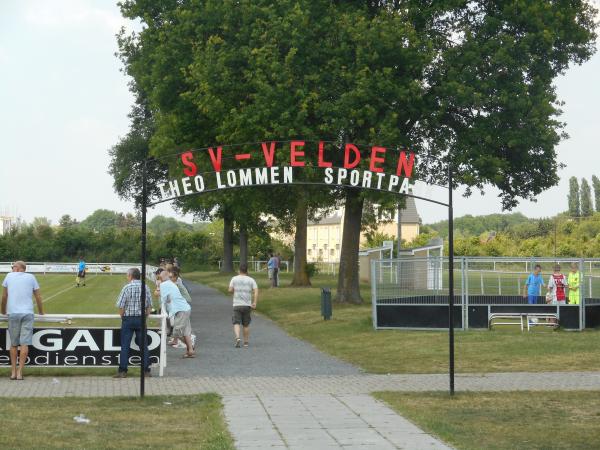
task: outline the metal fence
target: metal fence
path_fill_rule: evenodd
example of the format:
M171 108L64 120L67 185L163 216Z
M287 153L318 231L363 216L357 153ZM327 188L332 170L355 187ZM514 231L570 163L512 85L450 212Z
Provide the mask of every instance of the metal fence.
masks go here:
M577 263L581 275L580 298L582 324L585 320L584 305L600 304L600 259L556 258L461 257L455 257L454 264L455 304L462 306L464 317L468 316L468 305L526 305L528 299L523 297L526 281L534 266L539 263L542 267L542 275L546 286L555 264L560 264L562 273L568 276L571 263ZM372 303L374 316L378 305L448 305L448 286L449 262L447 257L408 257L398 259L378 260L372 261L371 276ZM546 292L539 292L542 297Z
M248 260L248 268L249 272L267 272L268 268L267 269L268 260ZM290 261L280 261L280 271L289 272L290 266ZM234 268L239 268L240 262L239 260L233 261ZM220 259L218 262L219 270L220 270L222 265L222 261Z

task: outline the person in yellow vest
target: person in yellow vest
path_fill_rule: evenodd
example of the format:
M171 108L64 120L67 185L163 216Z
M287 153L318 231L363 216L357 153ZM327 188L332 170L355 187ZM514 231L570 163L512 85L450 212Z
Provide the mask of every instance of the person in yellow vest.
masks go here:
M569 298L569 304L576 305L580 305L580 294L581 274L578 267L578 263L571 263L571 270L568 276Z

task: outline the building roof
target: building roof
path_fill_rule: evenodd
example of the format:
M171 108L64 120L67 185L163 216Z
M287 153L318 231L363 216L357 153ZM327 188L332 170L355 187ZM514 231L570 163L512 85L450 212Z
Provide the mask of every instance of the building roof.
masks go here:
M336 224L340 224L342 220L342 215L336 213L335 215L322 218L322 219L314 221L308 221L308 225L325 225Z
M408 197L407 195L405 203L405 208L401 212L401 223L420 223L420 217L417 210L415 200L413 197Z
M420 217L417 210L415 201L413 197L406 197L405 207L401 213L401 224L411 224L420 223ZM325 225L340 224L342 221L342 215L337 211L334 215L325 217L319 220L312 221L308 220L308 225Z

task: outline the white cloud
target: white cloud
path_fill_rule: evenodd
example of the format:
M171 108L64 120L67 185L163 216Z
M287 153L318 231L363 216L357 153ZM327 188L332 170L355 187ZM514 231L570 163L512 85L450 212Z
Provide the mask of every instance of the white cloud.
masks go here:
M115 8L107 9L103 9L94 5L89 0L55 0L51 1L43 0L32 0L26 2L24 14L25 20L30 23L37 26L56 27L78 27L98 25L107 28L112 32L116 32L123 26L127 25L128 21L121 16Z

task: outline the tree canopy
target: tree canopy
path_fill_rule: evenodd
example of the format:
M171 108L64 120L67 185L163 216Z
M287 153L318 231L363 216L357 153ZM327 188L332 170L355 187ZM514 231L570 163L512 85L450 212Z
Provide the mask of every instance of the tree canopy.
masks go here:
M573 63L582 64L595 50L595 9L586 1L511 0L506 2L474 1L469 2L400 0L392 1L268 0L174 0L158 2L127 0L120 5L125 17L142 21L142 32L119 36L120 53L137 99L137 108L150 113L149 154L158 159L179 149L200 148L219 143L252 142L264 139L327 139L341 146L346 142L374 143L394 147L406 145L417 152L419 162L418 178L445 184L448 164L452 167L456 184L481 190L488 184L499 187L502 206L511 209L522 199L530 199L558 182L556 146L564 134L553 80ZM372 195L365 192L332 190L325 197L293 195L249 189L233 195L219 194L176 200L180 207L206 215L220 214L229 230L229 219L250 225L259 214L269 211L283 216L294 210L302 228L304 211L332 198L345 203L346 211L337 297L341 301L360 302L357 254L364 202ZM176 165L171 161L165 165L172 170ZM306 253L300 244L295 251Z

